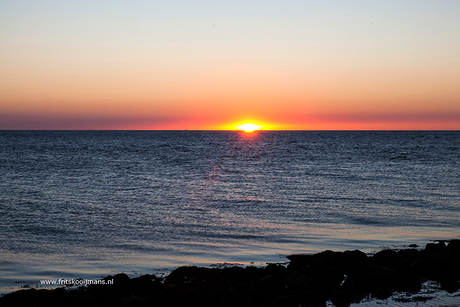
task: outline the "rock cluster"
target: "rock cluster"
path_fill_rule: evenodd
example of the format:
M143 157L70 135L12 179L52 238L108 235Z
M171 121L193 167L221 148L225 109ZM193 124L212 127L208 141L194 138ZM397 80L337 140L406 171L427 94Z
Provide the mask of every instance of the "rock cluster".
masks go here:
M198 306L324 306L329 299L336 306L347 306L369 296L381 299L389 297L394 291L418 292L424 279L438 281L443 289L452 292L459 289L460 271L460 240L450 240L447 245L443 242L427 244L423 251L412 248L398 251L392 250L383 250L370 257L358 250L341 252L326 251L312 255L292 255L287 257L290 261L288 265L280 264L268 264L265 268L252 267L228 267L220 268L182 267L175 270L165 278L159 278L153 275L145 275L135 278L130 278L124 274L105 277L106 280L114 279L114 285L92 285L72 290L60 288L53 290L21 290L0 297L0 306Z

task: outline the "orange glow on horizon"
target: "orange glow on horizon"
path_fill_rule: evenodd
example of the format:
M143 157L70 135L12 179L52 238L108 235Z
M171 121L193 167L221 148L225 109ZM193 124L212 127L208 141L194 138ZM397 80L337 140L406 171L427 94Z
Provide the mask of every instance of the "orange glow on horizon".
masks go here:
M247 132L253 132L262 128L262 126L256 124L250 123L246 123L241 125L240 125L235 128L239 128L237 129Z
M214 128L216 130L237 130L241 131L248 132L248 133L260 130L277 130L285 128L286 127L281 127L278 125L270 124L264 121L265 122L259 121L261 120L245 119L247 120L242 120L228 124L224 125L215 125Z

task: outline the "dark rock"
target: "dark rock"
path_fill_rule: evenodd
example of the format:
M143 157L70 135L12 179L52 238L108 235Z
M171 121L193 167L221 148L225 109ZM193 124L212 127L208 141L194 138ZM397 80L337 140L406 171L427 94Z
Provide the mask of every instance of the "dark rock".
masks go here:
M390 290L386 287L380 287L373 292L372 292L371 296L375 298L382 299L390 298L391 294Z
M339 270L331 269L329 269L321 274L321 275L316 277L316 281L319 286L324 288L327 289L332 292L336 290L340 285L343 281L345 277L344 276Z
M210 282L209 284L208 280L200 280L195 283L195 287L200 288L209 288L210 286Z
M398 275L396 271L392 270L380 265L375 264L371 264L368 268L368 279L367 279L370 284L374 289L380 287L392 287L397 280Z
M207 271L212 269L205 268L201 268L194 266L186 266L188 267L183 266L185 267L180 267L176 269L172 272L166 277L165 282L167 284L184 284L196 279L200 277L206 276L208 272Z
M418 250L414 249L406 249L397 252L398 256L398 260L395 264L395 269L399 270L399 271L409 275L412 274L416 274L413 270L413 266L412 265L417 258L419 254Z
M330 294L326 290L322 289L312 289L312 290L305 292L300 298L303 304L307 306L319 306L317 305L323 306L329 298Z
M120 273L115 275L112 277L113 276L109 276L102 279L106 281L113 280L113 284L118 284L129 283L130 279L128 275L124 273Z
M145 275L131 279L125 274L118 274L104 278L106 285L95 284L70 290L61 288L53 290L22 290L0 297L0 306L44 306L48 307L59 306L155 306L159 307L170 306L221 306L225 307L236 306L252 307L257 306L324 306L327 300L331 300L335 306L347 306L353 302L357 302L371 294L374 298L385 299L395 291L419 292L423 280L429 279L439 281L443 289L452 292L459 289L460 271L460 240L451 240L447 246L442 242L428 244L424 250L408 249L398 251L384 250L371 257L357 250L341 252L326 251L313 255L293 255L288 257L291 261L288 266L277 264L270 264L263 268L249 266L245 268L239 267L206 268L194 267L179 267L165 278L158 278L154 275ZM108 284L109 279L114 284Z
M308 268L309 271L315 274L319 274L324 271L328 269L331 264L329 260L329 256L328 251L322 253L314 255L311 259ZM305 271L305 268L304 270L301 271Z
M265 274L264 269L258 268L253 266L249 266L244 269L244 275L246 279L259 279L266 275Z
M347 251L343 252L343 255L346 262L347 270L348 271L358 270L364 267L367 267L368 263L368 258L366 254L358 250L353 250L355 251Z
M299 306L298 301L299 301L299 297L296 295L288 295L280 297L279 297L273 300L273 301L271 304L272 307L295 307Z
M332 297L330 298L335 307L348 306L353 302L354 298L353 294L351 292L341 289L333 293Z
M428 266L429 262L426 258L419 256L417 256L410 264L411 270L415 272L419 273L422 271Z
M157 277L156 276L152 274L152 275L147 274L145 275L144 275L131 279L132 282L141 284L142 283L149 282L157 279Z
M273 263L266 265L265 270L266 270L268 274L272 275L281 276L285 274L286 269L284 265L276 264L271 264Z
M341 289L356 296L360 296L365 293L369 292L369 283L367 282L367 278L363 274L360 274L356 275L348 275L343 282L342 286L341 284Z
M428 243L425 248L422 252L423 256L428 257L432 257L441 255L443 256L447 254L447 248L444 242L442 241L436 244L434 243Z
M26 289L28 290L20 290L6 295L1 298L0 302L2 306L42 306L48 302L52 305L51 303L52 299L52 291L47 290Z
M287 285L295 287L300 287L304 284L306 280L306 276L303 274L297 271L290 273L289 275L286 279L286 281Z
M401 275L403 276L399 276L398 283L397 281L398 290L402 291L411 292L416 292L420 291L422 284L422 279L420 276L416 275Z
M416 249L406 249L398 251L397 252L397 259L399 259L399 261L403 261L407 259L413 260L414 259L419 256L419 251Z
M290 260L289 266L288 264L287 270L291 272L296 271L303 271L308 268L309 265L312 258L312 256L310 255L291 255L286 257Z
M448 243L447 248L447 250L449 254L453 257L457 258L458 260L460 257L460 240L452 240Z
M266 291L272 292L270 293L275 296L279 296L283 295L286 291L286 284L284 281L284 279L280 279L280 278L273 275L268 275L260 279L261 283L261 287Z
M441 280L441 288L451 293L455 292L456 291L460 288L459 280L457 279L451 278L448 278Z
M227 279L221 278L220 278L217 283L216 285L219 289L227 291L228 290L234 290L232 285Z
M369 274L373 275L384 276L392 276L396 274L396 271L389 269L383 265L371 264L368 266L368 270Z
M371 258L371 262L375 264L377 264L390 268L394 268L396 262L398 258L398 253L394 250L382 250L377 253Z

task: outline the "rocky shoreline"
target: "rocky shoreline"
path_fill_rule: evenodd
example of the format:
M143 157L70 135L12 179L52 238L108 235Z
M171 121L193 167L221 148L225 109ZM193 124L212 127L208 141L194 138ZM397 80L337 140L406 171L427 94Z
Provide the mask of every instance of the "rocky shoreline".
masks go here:
M198 306L324 306L328 300L336 306L348 306L370 296L379 299L386 299L396 292L418 293L424 281L430 280L438 282L443 290L454 292L460 288L460 239L427 244L424 249L410 248L399 250L383 250L370 257L358 250L340 252L326 251L312 255L290 255L288 264L269 264L263 268L251 266L245 267L236 266L219 268L187 267L179 267L164 278L153 275L145 275L135 278L130 278L125 274L104 277L104 281L113 280L113 284L95 284L74 289L57 288L53 290L37 289L20 290L0 297L0 306Z

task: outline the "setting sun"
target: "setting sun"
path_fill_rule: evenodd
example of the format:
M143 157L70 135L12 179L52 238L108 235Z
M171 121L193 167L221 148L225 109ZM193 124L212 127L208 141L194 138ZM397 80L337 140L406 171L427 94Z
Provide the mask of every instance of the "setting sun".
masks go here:
M241 125L240 125L236 127L238 129L247 132L252 132L256 130L260 130L262 127L262 126L251 123L246 123Z

